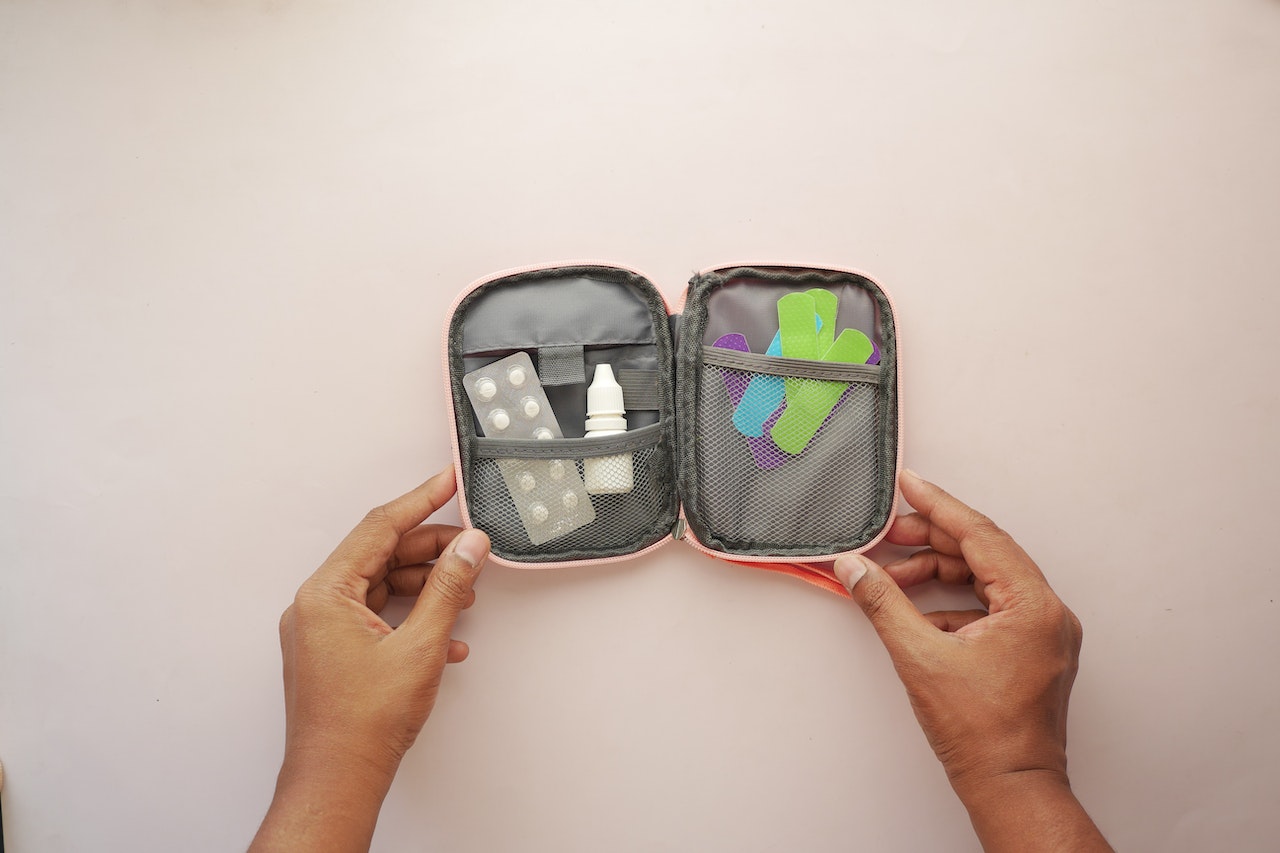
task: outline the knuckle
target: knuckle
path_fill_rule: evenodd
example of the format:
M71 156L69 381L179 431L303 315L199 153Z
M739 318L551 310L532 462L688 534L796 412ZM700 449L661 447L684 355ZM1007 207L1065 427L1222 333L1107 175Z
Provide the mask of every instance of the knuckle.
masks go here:
M882 583L865 584L862 590L861 601L862 608L868 617L873 620L879 619L890 609L893 598L890 590Z
M1002 538L1006 538L1007 534L989 517L976 510L970 510L969 516L963 527L963 536L984 544L993 544Z
M306 621L314 611L318 609L321 599L321 595L310 582L303 584L296 593L294 601L285 612L291 626L300 621Z
M1057 632L1069 633L1070 626L1069 619L1069 611L1058 598L1050 593L1039 604L1038 608L1041 621L1046 630Z
M364 521L374 526L382 526L390 522L390 517L386 505L379 505L369 510L364 517Z
M446 604L460 609L468 601L471 591L471 583L457 571L452 571L447 568L433 572L433 585L438 595Z
M396 528L392 514L386 505L379 505L368 511L357 529L365 531L366 535L378 538L388 533L396 533Z
M291 631L295 617L295 606L292 604L284 610L280 618L278 627L280 636L282 640L287 637Z
M1078 653L1082 645L1083 637L1083 624L1076 614L1068 608L1065 608L1069 623L1069 629L1074 649Z

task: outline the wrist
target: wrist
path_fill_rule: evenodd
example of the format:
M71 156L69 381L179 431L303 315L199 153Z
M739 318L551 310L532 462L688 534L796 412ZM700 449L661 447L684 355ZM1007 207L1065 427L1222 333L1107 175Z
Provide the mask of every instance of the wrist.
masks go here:
M273 851L335 851L368 850L382 803L389 789L395 771L356 755L329 750L291 745L286 750L270 809L251 848L252 853L269 853Z
M357 793L366 799L376 798L380 802L389 789L399 767L399 756L354 747L340 740L320 738L288 739L277 787L324 789L328 787L348 793Z
M1111 849L1074 794L1064 769L1026 769L961 780L953 780L953 786L968 811L972 824L985 850L995 853L1041 851L1107 851Z
M1072 796L1069 778L1064 770L1038 768L986 773L974 773L951 777L953 788L961 801L971 813L1015 807L1024 802L1038 800L1048 796L1059 797L1064 793Z

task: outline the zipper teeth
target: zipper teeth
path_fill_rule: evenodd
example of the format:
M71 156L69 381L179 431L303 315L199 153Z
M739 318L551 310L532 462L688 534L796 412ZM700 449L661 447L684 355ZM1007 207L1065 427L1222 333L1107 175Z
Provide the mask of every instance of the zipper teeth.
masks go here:
M658 550L672 541L672 536L668 534L656 542L638 551L616 556L552 562L528 562L512 560L491 554L490 560L504 566L523 569L548 569L607 564L630 561Z
M838 272L858 275L878 284L875 278L866 272L857 268L828 265L818 265L776 260L759 260L747 262L741 262L730 264L721 264L705 268L696 274L703 275L735 268L776 268L812 270L822 272Z

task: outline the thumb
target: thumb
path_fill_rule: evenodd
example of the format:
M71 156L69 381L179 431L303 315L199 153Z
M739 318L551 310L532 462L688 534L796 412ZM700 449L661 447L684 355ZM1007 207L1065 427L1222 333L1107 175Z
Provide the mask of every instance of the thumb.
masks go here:
M395 634L407 634L416 645L441 649L442 655L446 652L457 616L470 600L473 585L489 553L489 540L486 534L476 529L465 529L455 537L436 561L413 608Z
M848 588L853 599L867 616L895 663L914 654L921 644L934 636L938 631L920 612L895 582L877 563L862 555L852 555L839 558L834 565L834 573L839 581Z

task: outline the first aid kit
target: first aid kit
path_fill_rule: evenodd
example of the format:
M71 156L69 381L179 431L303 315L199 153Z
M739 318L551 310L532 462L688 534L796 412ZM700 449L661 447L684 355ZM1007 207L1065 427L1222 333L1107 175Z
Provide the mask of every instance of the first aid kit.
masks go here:
M478 280L458 296L444 321L445 366L462 521L489 534L493 561L525 569L609 563L652 552L675 538L731 563L789 574L844 595L829 566L840 555L863 552L882 539L894 517L901 455L899 326L889 297L873 279L855 270L772 264L718 267L695 274L673 308L649 279L633 269L593 261L510 269Z

